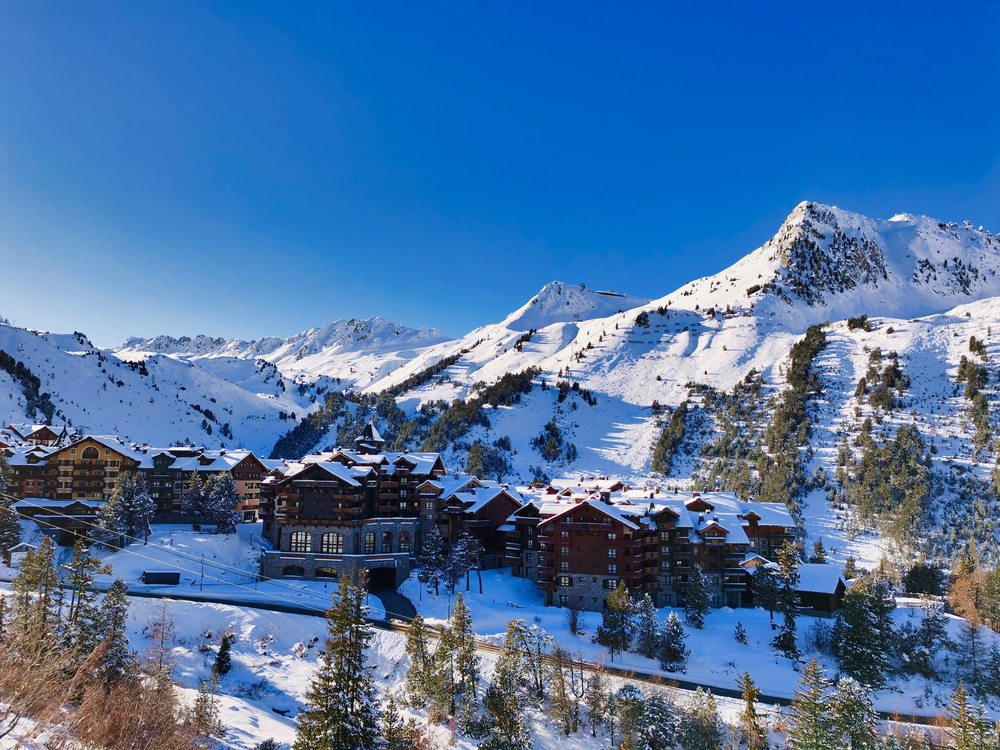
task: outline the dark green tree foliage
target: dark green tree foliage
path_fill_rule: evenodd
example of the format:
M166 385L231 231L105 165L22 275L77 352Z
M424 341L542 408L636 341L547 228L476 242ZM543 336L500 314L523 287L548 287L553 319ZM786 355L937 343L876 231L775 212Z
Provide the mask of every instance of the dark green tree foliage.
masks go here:
M739 717L738 724L738 730L741 741L746 750L768 750L767 731L766 721L759 716L756 709L756 703L760 696L761 692L755 685L748 672L744 672L736 681L737 686L742 690L742 697L744 701L744 708Z
M568 736L578 731L580 725L579 698L582 694L581 687L584 679L581 662L579 675L570 651L558 645L552 650L550 661L550 673L549 686L546 694L547 704L547 712L557 724L564 735Z
M130 680L137 674L138 664L135 653L130 651L127 633L128 613L127 584L119 577L109 588L101 605L100 621L104 645L106 649L101 672L102 681L109 686L120 680Z
M240 513L236 511L236 507L240 500L240 496L235 481L229 472L222 472L211 475L204 485L204 493L207 499L208 515L208 522L216 525L218 529L234 531L241 518Z
M608 706L608 690L606 686L603 671L599 668L592 673L586 685L584 697L584 704L587 710L587 721L590 726L592 736L596 737L597 729L605 723Z
M306 695L307 709L300 714L294 750L374 750L380 747L379 731L380 713L375 703L374 677L366 662L365 649L372 638L371 627L366 621L368 610L366 603L367 594L363 572L347 572L340 577L336 601L327 613L327 636L319 668Z
M103 632L101 613L97 601L98 596L94 584L94 575L99 574L112 574L111 565L102 566L98 560L90 555L84 540L79 538L74 548L74 556L68 565L69 573L67 580L70 588L70 600L68 610L61 626L63 640L66 645L78 648L87 656L103 638Z
M923 594L935 596L944 595L944 574L940 568L923 562L916 562L905 574L902 579L904 590L909 594Z
M6 494L10 491L14 480L12 471L9 466L6 456L0 451L0 551L6 550L20 542L20 525L17 513L13 507L13 497Z
M659 626L656 609L649 594L645 594L639 601L636 607L636 631L635 652L649 658L656 658L659 644Z
M552 462L559 460L563 454L563 439L562 434L556 423L556 419L554 416L544 427L541 433L531 440L532 447L539 451L543 459L547 461Z
M633 750L675 750L680 737L680 712L665 694L656 689L646 695L643 720L633 737L632 746Z
M182 500L182 511L190 517L194 530L200 530L203 525L210 523L210 511L209 502L197 470L190 475Z
M743 645L748 645L748 634L741 622L737 622L734 631L734 640Z
M787 540L778 554L779 574L780 583L777 595L777 610L781 613L783 620L778 633L771 644L774 649L791 659L796 659L799 655L796 639L796 622L799 599L797 592L800 579L794 547Z
M652 472L665 476L669 476L674 458L683 443L688 413L688 403L686 399L671 412L669 421L664 425L659 438L653 450L652 465Z
M820 564L824 564L828 562L827 554L821 537L814 543L814 553L809 559L809 563Z
M838 682L835 691L830 699L830 713L834 732L839 741L839 746L853 750L877 750L880 744L877 737L878 715L873 707L871 699L871 689L859 683L850 677L842 677Z
M231 645L234 635L231 633L225 633L222 637L218 654L217 654L215 663L212 668L213 673L221 677L226 675L230 672L232 667L231 654Z
M598 626L596 636L597 643L608 648L613 662L615 653L621 653L628 648L631 641L633 629L633 605L623 581L619 581L618 585L608 597L606 605L602 613L602 624Z
M769 611L771 621L774 621L774 612L778 607L778 595L780 583L776 570L770 565L763 565L754 569L753 575L750 582L755 604Z
M427 629L421 616L417 614L411 622L407 629L407 637L406 652L409 659L409 664L405 680L405 691L410 704L418 708L426 707L429 697L434 693L435 667L433 656L429 649Z
M417 575L418 581L427 587L428 592L433 591L435 595L439 595L440 584L443 578L446 561L446 556L444 550L444 540L439 528L435 523L423 536L421 551L418 557L419 569Z
M977 711L971 704L963 684L960 682L952 698L948 713L948 732L951 737L953 747L957 750L983 750L989 747L987 737L990 733L988 724L981 710Z
M201 678L192 711L192 719L200 734L206 737L220 736L224 733L219 717L218 697L219 691L219 678L214 672L208 680Z
M524 677L521 649L520 629L516 621L508 624L504 641L497 661L493 679L484 696L483 705L485 714L473 731L473 736L482 740L479 747L483 750L528 750L530 746L530 737L524 720L520 692Z
M724 733L724 725L718 713L716 701L711 692L705 692L699 687L691 698L690 704L685 710L681 725L681 746L687 750L721 750Z
M55 557L54 545L48 536L44 536L37 551L29 551L21 561L18 574L12 583L14 625L25 633L30 632L41 638L55 631L59 623L57 592L59 592L57 575L54 563Z
M689 581L683 607L686 623L697 629L703 629L705 617L710 613L709 596L705 579L702 573L700 564L695 563L689 576Z
M412 728L403 722L396 705L394 698L390 695L382 715L381 726L381 735L384 741L384 750L410 750L413 746L413 735Z
M827 692L831 684L816 661L812 660L804 667L788 713L788 731L786 745L791 750L839 750L842 746L837 741L830 711Z
M624 684L610 700L610 711L614 718L614 722L621 737L621 747L634 747L635 736L644 722L645 718L645 699L639 687L632 684Z
M890 659L895 649L892 612L895 608L895 599L889 582L872 574L864 574L854 580L847 590L832 633L832 648L842 671L864 684L877 688L884 684L885 674L890 668Z
M481 441L477 440L470 445L465 468L466 472L480 478L492 478L501 483L511 469L509 462L501 450L494 446L485 445Z
M685 644L686 636L680 619L675 612L671 612L661 632L658 655L661 667L667 671L684 673L686 659L689 652Z

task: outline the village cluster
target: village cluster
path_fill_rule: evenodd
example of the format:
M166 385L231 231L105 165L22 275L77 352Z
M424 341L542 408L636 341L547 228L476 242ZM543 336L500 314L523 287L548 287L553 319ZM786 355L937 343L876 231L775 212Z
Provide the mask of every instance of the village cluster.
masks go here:
M421 561L463 543L474 551L466 566L481 569L510 568L513 576L533 581L541 591L545 605L600 612L620 582L637 599L647 593L656 606L684 606L692 575L698 575L709 607L754 606L749 576L759 565L773 566L781 546L794 539L794 522L785 505L744 500L731 493L681 493L652 485L637 488L618 480L600 477L554 480L546 486L516 487L448 470L439 453L388 453L374 423L369 422L352 448L310 454L295 461L260 458L245 450L210 450L188 446L155 447L125 443L115 437L59 433L44 425L10 425L0 433L0 446L12 471L15 508L65 545L92 532L121 472L144 478L155 507L149 523L187 523L184 498L193 476L202 480L223 473L233 477L239 496L233 512L245 522L261 521L263 534L273 548L262 551L260 575L266 579L336 579L346 572L365 569L372 588L398 588ZM846 588L837 566L804 563L799 566L799 596L802 607L820 612L835 612Z

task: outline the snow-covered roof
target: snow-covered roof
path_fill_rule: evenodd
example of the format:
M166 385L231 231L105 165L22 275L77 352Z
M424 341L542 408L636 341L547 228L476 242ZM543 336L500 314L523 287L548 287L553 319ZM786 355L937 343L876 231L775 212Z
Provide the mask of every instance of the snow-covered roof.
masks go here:
M836 592L839 584L843 580L841 572L838 566L831 564L804 563L798 566L800 581L797 591L812 593L832 594Z

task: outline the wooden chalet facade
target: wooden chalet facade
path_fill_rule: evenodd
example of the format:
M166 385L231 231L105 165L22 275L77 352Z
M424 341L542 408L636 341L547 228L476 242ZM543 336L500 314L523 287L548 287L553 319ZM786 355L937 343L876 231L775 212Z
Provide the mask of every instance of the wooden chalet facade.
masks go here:
M712 606L742 607L752 601L746 570L740 565L748 556L758 554L770 559L792 534L794 523L784 506L739 501L734 495L724 493L684 496L643 491L614 492L606 489L583 496L568 490L546 493L515 511L504 526L507 539L507 561L514 575L535 581L544 594L545 604L589 610L601 610L610 591L623 581L632 596L650 595L657 606L682 606L694 565L700 566Z

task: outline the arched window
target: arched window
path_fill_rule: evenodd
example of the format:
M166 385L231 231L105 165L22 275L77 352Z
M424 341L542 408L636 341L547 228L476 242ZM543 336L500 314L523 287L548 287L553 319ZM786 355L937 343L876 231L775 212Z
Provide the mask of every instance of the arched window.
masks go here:
M294 565L284 566L282 573L282 577L305 577L305 571L302 566Z
M365 532L365 554L375 554L375 545L376 537L375 532Z
M290 551L293 552L306 553L310 551L310 535L308 532L300 531L296 531L291 534L290 539Z
M411 553L411 539L410 532L406 531L402 531L399 535L399 551L402 553Z
M335 569L328 567L320 567L315 569L315 578L320 579L337 579L337 572Z
M392 532L384 532L382 536L382 544L381 551L384 553L391 553L393 548L392 546L393 540L393 536Z
M87 459L95 459L99 457L99 453L97 449L91 446L84 449L82 453L82 458Z
M343 536L335 532L329 533L324 533L321 540L321 552L327 554L343 554Z

